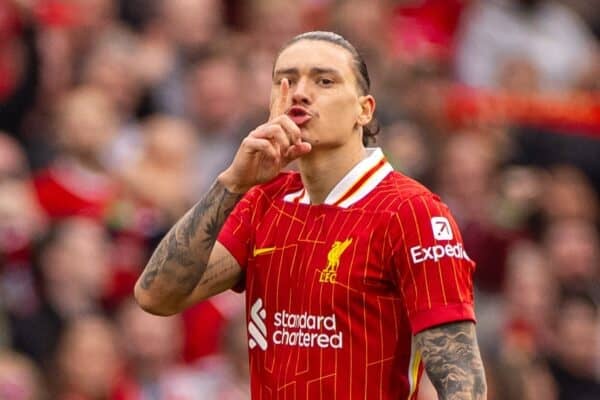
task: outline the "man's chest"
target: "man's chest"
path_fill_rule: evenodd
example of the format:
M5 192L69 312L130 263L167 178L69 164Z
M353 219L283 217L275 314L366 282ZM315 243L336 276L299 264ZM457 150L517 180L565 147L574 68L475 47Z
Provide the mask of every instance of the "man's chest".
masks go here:
M363 210L336 210L332 207L308 208L304 210L292 209L280 209L266 214L256 228L251 257L247 270L250 289L263 293L275 290L284 298L289 297L302 302L306 305L316 299L323 304L323 297L330 298L333 303L336 296L348 296L353 293L384 292L393 289L390 261L392 256L391 251L396 240L389 231L389 217L381 213L367 212Z
M249 339L251 358L266 375L275 374L278 367L291 365L287 379L310 379L336 371L339 365L349 365L352 357L377 360L392 356L398 339L399 325L403 322L400 294L395 282L391 259L395 236L389 232L390 216L357 210L337 212L330 207L325 210L313 210L306 212L279 212L272 216L265 215L262 223L257 225L252 246L252 252L246 271L246 287ZM321 350L328 358L315 370L314 361L322 358ZM383 353L383 342L392 344Z

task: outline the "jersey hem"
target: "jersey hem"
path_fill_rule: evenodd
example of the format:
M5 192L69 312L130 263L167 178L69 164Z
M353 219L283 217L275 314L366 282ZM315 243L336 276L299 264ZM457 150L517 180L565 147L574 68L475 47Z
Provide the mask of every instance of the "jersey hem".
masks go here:
M234 235L227 234L229 235L220 235L218 240L231 254L236 260L244 273L247 265L247 260L244 255L247 252L245 244L236 239Z
M454 304L443 307L438 307L418 312L410 317L412 333L416 334L426 329L439 325L447 323L469 320L475 322L476 320L473 305L466 303L461 303L457 304Z

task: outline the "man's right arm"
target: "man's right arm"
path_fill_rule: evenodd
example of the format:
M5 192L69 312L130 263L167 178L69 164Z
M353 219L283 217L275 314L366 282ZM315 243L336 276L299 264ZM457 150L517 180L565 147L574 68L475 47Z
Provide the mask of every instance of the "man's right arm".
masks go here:
M218 179L206 195L176 223L159 244L137 282L135 289L135 297L142 308L151 313L162 315L168 315L176 313L195 302L233 286L239 278L241 269L234 257L221 245L215 242L225 221L242 195L230 192Z
M221 174L204 198L182 217L162 240L146 266L135 287L135 298L142 308L151 313L163 315L174 314L199 301L233 286L240 277L241 269L239 264L226 248L217 242L217 238L227 218L241 197L253 186L270 181L291 161L311 151L311 144L301 141L301 131L286 114L289 97L289 82L285 79L281 82L279 99L274 103L269 121L253 130L242 142L231 165Z

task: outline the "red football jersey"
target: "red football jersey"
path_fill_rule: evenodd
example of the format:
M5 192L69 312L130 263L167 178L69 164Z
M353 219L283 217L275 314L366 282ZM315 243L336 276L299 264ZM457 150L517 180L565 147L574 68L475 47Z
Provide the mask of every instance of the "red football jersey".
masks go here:
M379 149L369 149L369 155L349 172L334 188L323 204L311 205L298 173L283 173L269 183L255 187L239 202L220 233L219 240L239 262L245 276L241 285L246 291L252 398L256 400L279 399L416 399L419 380L423 370L419 353L412 344L412 336L421 330L446 322L474 319L472 285L474 265L465 252L459 231L447 207L422 185L394 171Z

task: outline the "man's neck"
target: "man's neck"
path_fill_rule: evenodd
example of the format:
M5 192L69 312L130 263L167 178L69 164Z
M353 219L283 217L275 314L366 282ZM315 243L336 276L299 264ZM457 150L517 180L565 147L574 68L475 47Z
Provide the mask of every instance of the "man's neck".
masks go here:
M312 204L320 204L324 202L328 195L338 182L355 166L366 157L366 150L361 142L349 142L348 144L334 149L320 149L316 148L307 155L299 160L299 168L303 183Z

